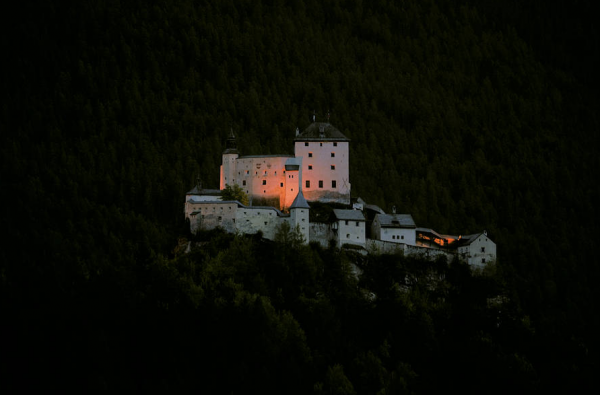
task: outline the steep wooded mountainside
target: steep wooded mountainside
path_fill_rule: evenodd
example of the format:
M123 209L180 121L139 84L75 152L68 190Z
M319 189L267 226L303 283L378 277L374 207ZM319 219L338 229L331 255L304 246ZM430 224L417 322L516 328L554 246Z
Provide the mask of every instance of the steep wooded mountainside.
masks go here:
M234 326L266 308L265 321L249 323L248 343L265 327L281 332L300 324L308 343L288 339L264 347L292 347L297 381L311 380L303 389L356 388L361 392L401 386L416 392L433 390L414 377L432 377L423 361L388 356L393 337L372 335L381 344L355 345L356 358L311 342L349 329L336 320L334 311L367 301L356 296L312 309L276 300L277 288L248 286L254 260L239 279L214 264L214 277L189 276L172 249L185 231L182 214L183 196L199 175L206 186L217 186L221 156L229 128L234 128L242 154L292 153L295 127L305 128L313 109L321 120L331 110L331 122L351 139L351 193L388 210L394 205L413 216L417 224L446 233L471 233L485 229L500 247L496 278L533 335L530 346L520 337L516 353L499 357L504 367L520 365L512 383L526 382L534 391L588 380L598 360L598 259L593 248L600 188L594 176L598 169L598 35L587 0L571 6L566 2L447 1L443 0L362 2L272 1L22 1L3 15L2 46L5 54L0 123L2 222L7 230L1 251L1 302L11 324L5 328L16 347L2 358L3 369L12 364L6 355L23 358L10 368L52 376L61 368L49 366L52 354L64 348L67 359L90 361L89 387L114 389L121 381L139 391L142 373L106 372L101 364L115 358L136 332L120 335L117 328L128 323L139 330L173 319L174 328L188 325L180 339L192 339L202 319L188 317L198 309L215 321L228 318L223 304L232 303ZM240 355L236 386L254 369L243 341L226 354ZM382 364L404 384L360 376L361 367ZM182 352L160 340L151 359L159 372L162 359L173 361ZM193 388L191 371L170 372L164 388ZM347 258L313 250L300 255L315 264ZM485 348L501 344L482 337L469 349L473 358ZM428 343L438 356L459 351ZM445 333L444 320L434 319L432 334ZM225 327L220 321L203 334L215 336ZM415 327L431 328L429 318L420 317ZM113 351L91 364L104 345ZM354 370L344 375L343 362L354 360ZM318 335L302 324L309 322L323 329ZM228 292L205 293L223 283ZM217 295L213 305L197 295ZM433 315L429 302L419 299L427 313ZM380 310L371 313L385 326ZM135 349L122 352L134 360ZM243 298L239 287L252 289ZM315 361L317 373L306 370ZM332 292L333 286L313 292Z

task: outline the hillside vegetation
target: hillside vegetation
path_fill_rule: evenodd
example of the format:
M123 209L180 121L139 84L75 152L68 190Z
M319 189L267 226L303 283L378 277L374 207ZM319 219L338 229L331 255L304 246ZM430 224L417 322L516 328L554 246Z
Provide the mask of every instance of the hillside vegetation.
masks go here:
M600 187L594 176L598 169L598 38L588 0L571 9L561 2L461 1L292 1L82 1L22 1L3 17L4 72L1 78L0 154L3 237L0 252L1 306L7 321L2 330L10 345L0 358L10 386L81 386L97 392L201 389L227 393L261 387L266 392L376 393L380 390L430 393L449 387L470 392L505 391L516 386L536 392L592 386L598 360L600 267L593 240L598 231ZM257 239L214 234L204 236L205 247L183 256L176 247L184 234L183 197L199 176L206 187L217 187L221 157L230 128L235 131L242 154L292 153L295 127L305 128L314 109L321 121L330 110L332 123L351 139L350 170L353 196L384 208L412 214L417 224L450 234L467 234L485 230L498 245L499 259L492 273L474 277L457 262L429 264L399 257L357 257L311 247L267 245ZM346 272L351 261L366 271L360 282ZM403 286L410 274L421 279L418 286ZM441 276L447 279L428 287L420 284Z

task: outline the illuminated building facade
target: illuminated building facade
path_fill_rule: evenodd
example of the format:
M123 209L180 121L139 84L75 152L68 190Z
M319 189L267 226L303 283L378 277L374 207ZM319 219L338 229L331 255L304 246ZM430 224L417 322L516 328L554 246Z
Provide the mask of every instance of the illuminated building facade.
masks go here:
M229 136L222 160L220 179L220 190L224 189L226 185L238 184L248 195L252 205L271 205L285 211L289 209L297 195L302 181L302 190L306 200L350 204L349 155L349 139L329 123L313 122L303 133L296 132L295 144L295 155L258 155L240 156L233 131Z

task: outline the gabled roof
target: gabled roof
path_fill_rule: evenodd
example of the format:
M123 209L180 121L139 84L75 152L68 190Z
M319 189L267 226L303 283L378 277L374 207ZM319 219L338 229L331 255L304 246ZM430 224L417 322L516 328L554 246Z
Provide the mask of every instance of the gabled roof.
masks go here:
M377 206L378 205L369 204L365 204L365 209L374 211L381 214L385 214L384 210Z
M215 196L220 196L221 194L221 190L217 189L202 189L197 186L194 186L194 188L186 193L186 195L194 195Z
M361 211L357 210L339 209L333 209L333 213L336 219L339 220L365 221L364 215L363 215Z
M309 209L310 207L307 202L303 195L302 191L300 190L297 195L289 209L301 208L305 208Z
M461 246L468 245L472 244L475 241L481 236L484 236L489 239L489 236L484 232L480 232L478 233L469 235L465 235L460 238L459 243Z
M381 227L390 228L415 228L416 226L414 220L410 214L377 214L374 219L380 223Z
M320 122L313 122L300 134L293 140L298 141L350 141L347 137L340 132L337 128L333 127L330 123Z

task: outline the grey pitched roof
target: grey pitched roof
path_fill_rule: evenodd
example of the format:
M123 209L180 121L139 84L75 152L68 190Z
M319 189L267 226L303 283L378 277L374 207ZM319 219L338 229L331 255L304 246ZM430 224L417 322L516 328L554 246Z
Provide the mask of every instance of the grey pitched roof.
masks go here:
M216 196L220 196L221 194L221 190L217 189L202 189L197 187L199 186L194 186L194 188L186 193L186 195L197 195Z
M480 232L478 233L469 235L465 235L460 238L460 244L463 245L468 245L472 243L480 236L484 235L484 232ZM485 237L489 238L486 234Z
M369 204L365 204L365 209L366 209L370 210L375 211L381 214L385 214L384 210L377 206L378 205Z
M347 137L340 132L337 128L333 127L330 123L320 122L313 122L299 135L293 140L298 141L351 141Z
M381 227L394 228L415 228L416 226L414 220L410 214L378 214L375 216L375 220L378 220L381 226Z
M307 202L303 195L302 191L299 191L291 206L290 205L290 209L295 208L305 208L309 209L310 207Z
M363 215L361 211L357 210L339 209L333 209L333 213L335 217L339 220L365 221L364 215Z

